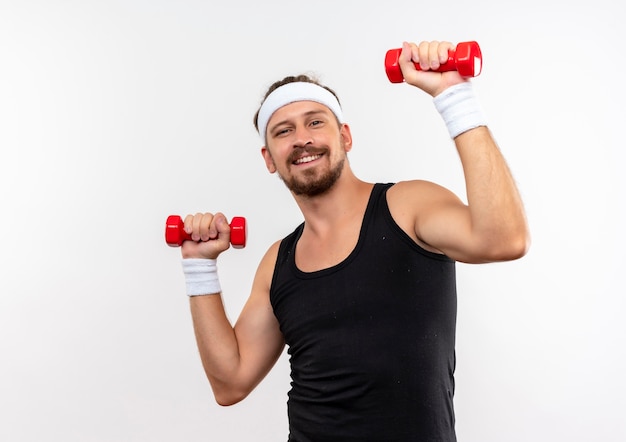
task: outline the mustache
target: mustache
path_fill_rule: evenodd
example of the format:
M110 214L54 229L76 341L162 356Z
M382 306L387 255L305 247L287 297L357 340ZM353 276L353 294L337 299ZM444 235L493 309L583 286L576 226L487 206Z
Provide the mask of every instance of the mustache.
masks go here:
M315 155L322 154L326 153L328 149L321 147L317 147L309 145L302 147L296 147L291 153L288 158L288 163L292 163L304 156L311 155Z

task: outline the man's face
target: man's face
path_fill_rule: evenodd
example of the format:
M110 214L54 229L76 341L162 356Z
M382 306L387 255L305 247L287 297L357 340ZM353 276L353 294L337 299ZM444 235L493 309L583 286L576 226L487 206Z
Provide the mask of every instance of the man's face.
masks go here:
M267 130L267 146L262 150L268 170L272 173L276 172L293 194L312 197L322 194L332 187L341 175L346 161L346 154L351 148L351 136L347 125L339 125L333 113L324 105L309 101L302 101L289 104L277 110L269 120Z

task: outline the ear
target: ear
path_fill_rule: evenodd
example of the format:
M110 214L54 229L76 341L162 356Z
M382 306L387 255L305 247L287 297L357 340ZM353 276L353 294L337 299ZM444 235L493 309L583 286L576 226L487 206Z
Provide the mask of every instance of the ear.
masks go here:
M261 153L265 161L266 165L266 167L271 174L272 172L272 174L276 172L276 168L273 159L269 150L265 145L261 149Z
M340 136L342 140L344 143L344 148L345 152L350 152L352 148L352 138L351 131L349 125L344 123L341 127L340 132Z

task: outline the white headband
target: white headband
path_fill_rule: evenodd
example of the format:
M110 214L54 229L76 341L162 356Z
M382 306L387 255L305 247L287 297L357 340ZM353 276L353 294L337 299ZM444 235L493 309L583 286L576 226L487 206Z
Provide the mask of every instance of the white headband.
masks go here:
M313 101L324 105L330 109L341 124L343 121L343 117L340 105L336 97L325 88L309 82L292 82L279 87L269 94L269 95L264 101L258 113L258 125L259 133L264 143L266 142L266 136L267 124L274 113L280 108L288 104L300 101Z

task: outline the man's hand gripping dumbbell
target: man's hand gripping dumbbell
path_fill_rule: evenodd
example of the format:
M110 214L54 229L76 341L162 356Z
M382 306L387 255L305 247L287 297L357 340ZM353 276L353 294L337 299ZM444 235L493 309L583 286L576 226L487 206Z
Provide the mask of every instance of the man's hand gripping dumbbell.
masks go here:
M194 215L186 215L184 222L179 215L172 215L167 218L165 230L166 243L173 247L180 246L183 259L182 263L185 276L188 296L192 296L216 294L221 292L217 271L216 260L220 253L228 249L232 243L233 248L245 248L247 237L247 225L244 217L234 217L229 225L224 214L201 213Z

